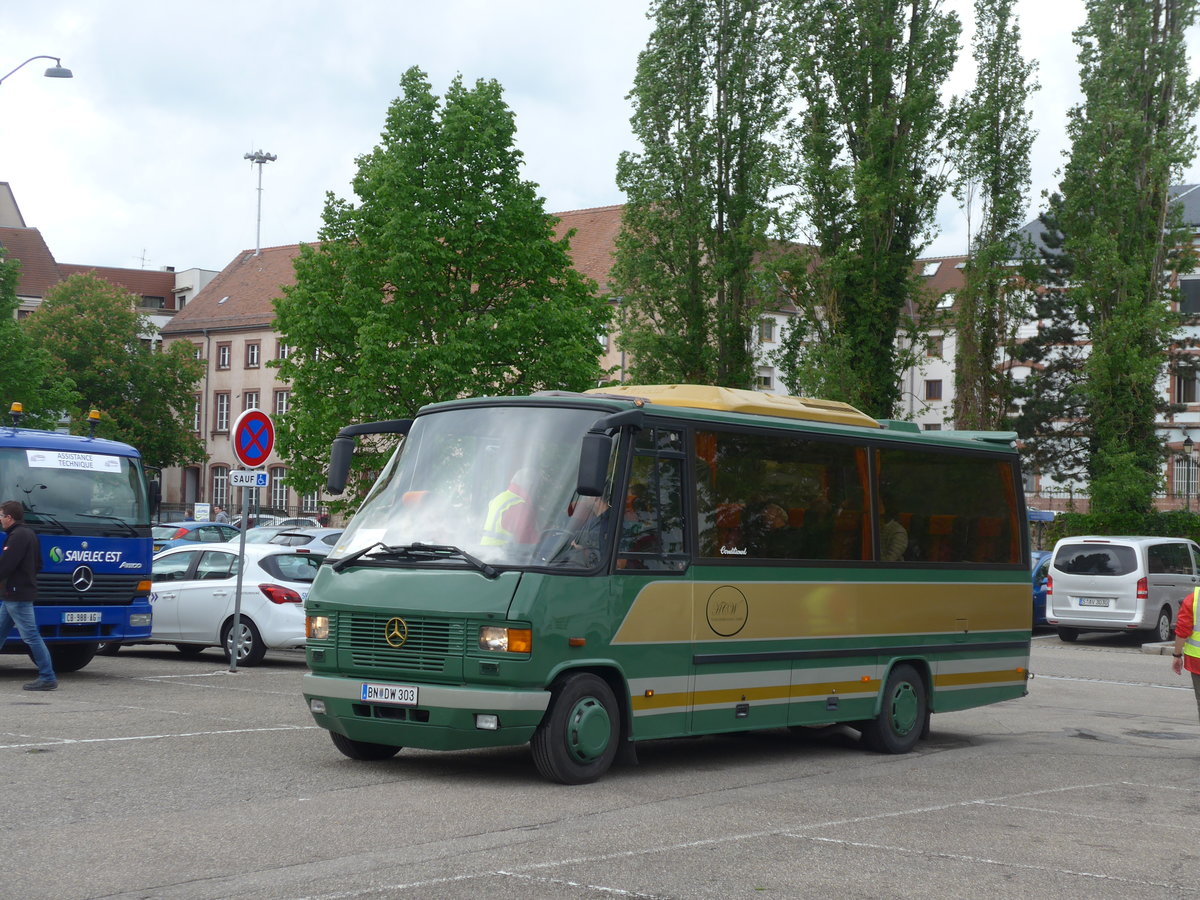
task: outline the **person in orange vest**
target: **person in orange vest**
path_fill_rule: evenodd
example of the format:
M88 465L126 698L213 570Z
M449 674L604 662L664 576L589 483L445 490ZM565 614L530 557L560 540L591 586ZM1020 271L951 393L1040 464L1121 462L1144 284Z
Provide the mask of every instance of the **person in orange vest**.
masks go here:
M1172 668L1176 674L1181 674L1185 668L1190 673L1197 701L1198 711L1200 711L1200 609L1200 588L1196 588L1189 599L1181 603L1176 624L1176 637L1174 642Z

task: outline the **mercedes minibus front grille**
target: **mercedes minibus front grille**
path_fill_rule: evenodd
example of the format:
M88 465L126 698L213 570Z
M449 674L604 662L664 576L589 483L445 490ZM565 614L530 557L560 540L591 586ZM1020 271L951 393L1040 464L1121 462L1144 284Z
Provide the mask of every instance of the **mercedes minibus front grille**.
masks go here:
M392 643L388 641L388 622L398 617L379 614L347 613L338 614L336 626L336 642L339 653L349 652L353 666L380 671L446 673L448 661L452 660L456 670L464 653L464 623L459 621L402 616L404 641L400 641L392 628Z

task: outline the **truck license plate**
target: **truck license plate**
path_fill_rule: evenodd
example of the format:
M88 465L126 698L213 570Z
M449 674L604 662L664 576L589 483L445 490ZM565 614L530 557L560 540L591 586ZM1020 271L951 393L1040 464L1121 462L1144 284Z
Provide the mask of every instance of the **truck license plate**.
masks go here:
M366 702L380 703L404 706L416 706L418 699L418 687L413 685L398 685L363 683L361 687L361 699Z
M74 624L97 623L101 622L102 616L101 612L67 612L63 613L63 624Z

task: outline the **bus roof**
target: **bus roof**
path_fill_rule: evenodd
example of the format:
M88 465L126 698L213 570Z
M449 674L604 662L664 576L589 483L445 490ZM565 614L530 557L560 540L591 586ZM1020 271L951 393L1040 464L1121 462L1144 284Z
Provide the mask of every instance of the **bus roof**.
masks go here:
M36 449L72 452L87 452L126 457L140 458L138 451L129 445L121 442L105 439L38 430L6 426L0 428L0 447L12 447L20 449Z
M846 403L765 393L755 391L714 386L683 384L661 385L623 385L593 389L584 393L630 400L640 399L649 403L666 406L703 409L780 417L876 428L882 427L877 421Z

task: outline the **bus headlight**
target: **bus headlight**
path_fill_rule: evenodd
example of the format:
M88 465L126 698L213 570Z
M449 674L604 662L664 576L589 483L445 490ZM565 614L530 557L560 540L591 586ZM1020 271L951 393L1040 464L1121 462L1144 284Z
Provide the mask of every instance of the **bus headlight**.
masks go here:
M322 640L329 638L329 616L308 616L306 619L306 636L309 639Z
M129 615L129 627L150 627L152 620L152 614L135 614L137 613Z
M532 648L532 629L509 628L500 626L481 626L479 633L479 648L483 650L518 653L530 653Z

